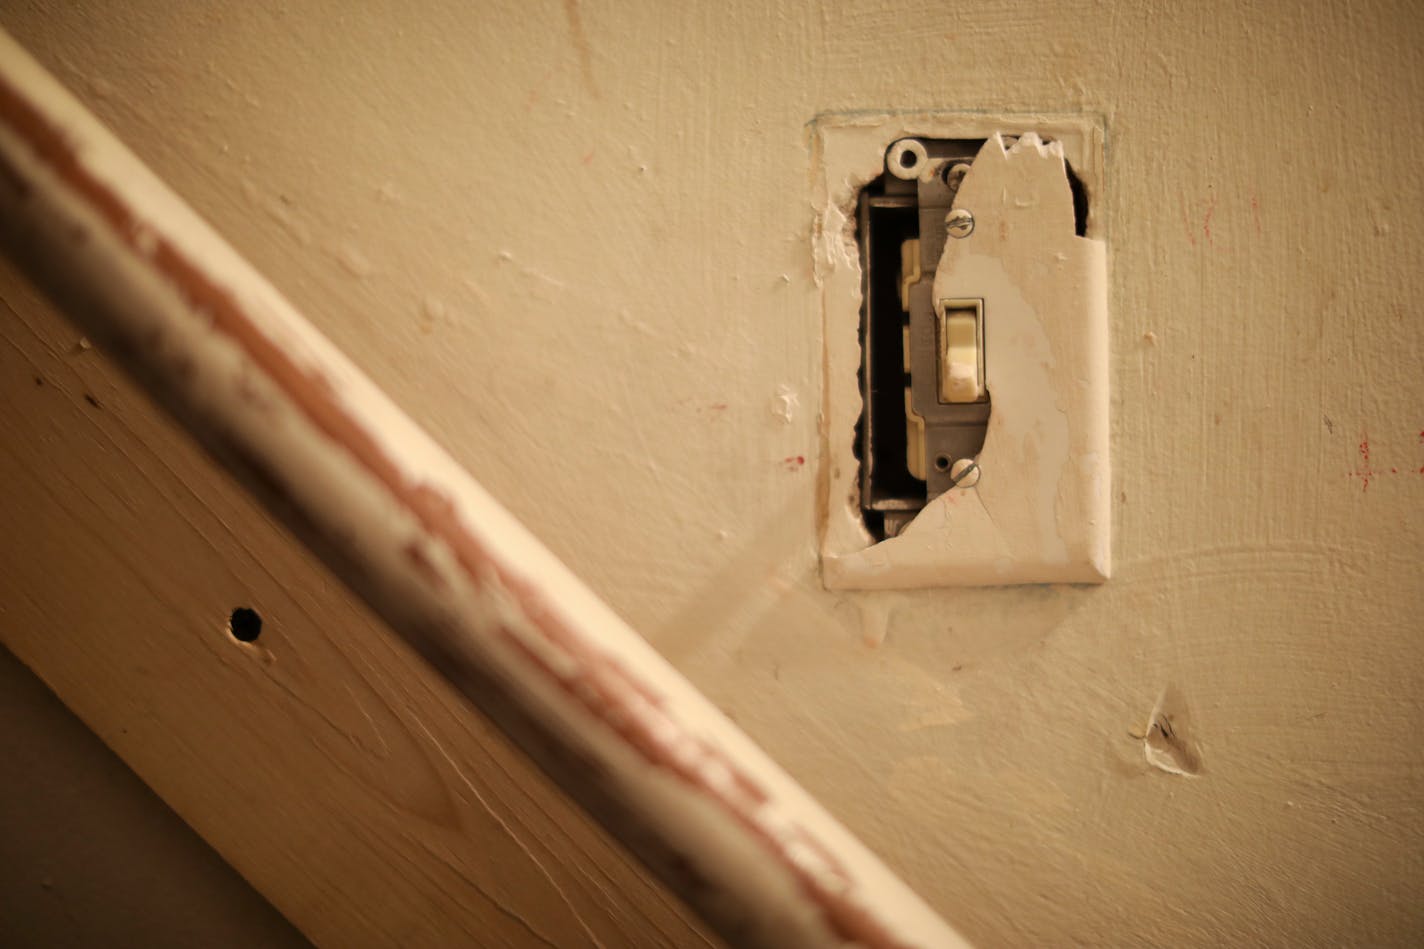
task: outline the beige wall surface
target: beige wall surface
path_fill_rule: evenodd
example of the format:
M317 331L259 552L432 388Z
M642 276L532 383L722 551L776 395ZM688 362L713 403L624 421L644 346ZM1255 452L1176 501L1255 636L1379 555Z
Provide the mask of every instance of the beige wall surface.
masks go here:
M0 20L583 577L968 936L981 944L1409 944L1424 936L1424 713L1424 536L1423 207L1424 19L1411 4L984 2L941 6L900 3L520 3L16 3L0 5ZM370 621L6 269L0 381L5 397L0 636L249 879L319 943L350 935L335 918L359 912L371 944L413 935L381 924L409 905L432 917L464 905L496 944L695 940L679 913L586 830L476 722L454 738L408 710L448 699L390 684L410 662ZM1093 199L1110 247L1115 571L1105 586L830 594L815 561L823 346L812 260L813 116L885 109L1091 113L1106 123L1106 188ZM454 868L447 878L366 880L379 842L408 839ZM265 665L221 642L221 620L243 600L260 601L273 631ZM507 815L543 812L613 875L560 877L561 849ZM1163 697L1193 775L1149 759L1151 716ZM340 840L325 832L352 806L337 785L381 789ZM450 761L441 750L466 739L515 771ZM529 858L492 873L477 855L498 838ZM310 736L309 755L267 737L283 729ZM218 779L231 789L222 821L211 812ZM477 796L493 817L452 819Z

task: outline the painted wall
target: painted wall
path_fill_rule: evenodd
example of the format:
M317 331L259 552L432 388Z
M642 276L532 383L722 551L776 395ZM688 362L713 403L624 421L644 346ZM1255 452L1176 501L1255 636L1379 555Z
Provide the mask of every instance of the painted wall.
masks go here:
M992 0L936 10L905 4L581 4L480 4L8 3L0 19L571 565L972 940L993 944L1400 943L1424 933L1421 715L1424 522L1424 373L1420 373L1424 172L1412 134L1424 121L1423 21L1409 4L1115 4ZM815 556L822 372L819 302L811 265L813 115L889 108L1101 113L1107 126L1105 220L1111 271L1115 575L1105 586L832 595L821 588ZM4 503L5 641L318 942L337 895L276 894L253 863L282 851L204 822L205 791L162 765L183 742L183 662L164 669L142 740L103 731L110 708L140 708L132 680L155 667L114 647L91 669L46 630L99 637L106 609L150 617L143 635L188 643L189 625L166 628L155 597L185 616L223 615L244 592L239 570L184 574L158 550L99 607L55 602L80 570L101 578L137 530L282 566L260 581L292 592L291 635L368 622L264 521L193 454L176 449L168 473L192 491L155 496L130 444L169 430L6 271L0 293L24 319L11 325L4 392L24 413L3 434L14 486ZM1196 776L1150 764L1151 714L1170 685L1167 706ZM36 512L130 508L68 541ZM279 807L254 789L235 819L259 828ZM86 676L104 676L107 700L82 700Z

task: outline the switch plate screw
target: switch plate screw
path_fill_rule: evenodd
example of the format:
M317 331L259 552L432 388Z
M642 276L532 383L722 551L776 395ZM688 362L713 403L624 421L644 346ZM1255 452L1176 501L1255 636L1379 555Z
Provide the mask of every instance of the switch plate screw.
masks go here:
M949 212L946 216L945 223L949 236L958 239L966 238L973 232L975 224L974 217L967 209L957 208Z
M949 473L952 486L959 488L970 488L975 486L980 478L981 470L974 459L962 458L953 462Z
M951 192L956 192L961 184L970 167L967 163L958 162L947 165L944 175L945 184Z

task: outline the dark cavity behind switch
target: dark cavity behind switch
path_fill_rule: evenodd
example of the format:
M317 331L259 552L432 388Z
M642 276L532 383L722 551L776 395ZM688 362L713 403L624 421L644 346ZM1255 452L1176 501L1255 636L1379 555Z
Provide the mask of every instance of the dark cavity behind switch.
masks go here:
M859 194L857 233L862 268L861 359L859 378L864 407L856 431L856 450L860 465L861 509L866 527L877 541L896 535L929 501L953 486L953 461L975 457L982 448L991 406L987 395L980 402L948 404L937 398L941 325L931 293L935 269L946 240L944 217L953 205L960 181L984 143L980 140L901 139L887 151L885 170ZM1073 196L1076 233L1086 233L1087 196L1078 176L1066 169ZM901 257L907 241L918 241L918 279L902 297L902 284L916 264ZM987 351L992 330L992 308L983 309L981 347ZM911 463L911 443L925 446Z

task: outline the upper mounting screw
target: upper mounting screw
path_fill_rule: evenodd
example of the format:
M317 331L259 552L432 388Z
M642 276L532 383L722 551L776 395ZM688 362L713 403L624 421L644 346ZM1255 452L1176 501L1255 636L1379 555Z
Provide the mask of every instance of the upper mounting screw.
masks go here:
M923 143L916 138L904 138L896 141L889 147L886 157L886 168L893 175L903 180L914 180L919 178L929 164L929 156Z
M952 210L946 215L945 222L949 236L958 239L968 237L974 230L975 222L972 213L962 208L957 208Z

